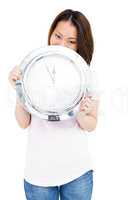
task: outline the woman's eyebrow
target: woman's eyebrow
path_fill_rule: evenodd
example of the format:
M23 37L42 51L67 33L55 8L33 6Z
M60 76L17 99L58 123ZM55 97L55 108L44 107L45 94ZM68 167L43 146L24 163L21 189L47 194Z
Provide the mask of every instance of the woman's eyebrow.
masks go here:
M78 38L74 37L70 37L67 39L75 39L76 40Z
M78 38L74 37L68 37L68 39L75 39L76 40ZM58 34L62 36L64 35L58 31L57 32Z
M63 36L59 31L55 31L62 36Z

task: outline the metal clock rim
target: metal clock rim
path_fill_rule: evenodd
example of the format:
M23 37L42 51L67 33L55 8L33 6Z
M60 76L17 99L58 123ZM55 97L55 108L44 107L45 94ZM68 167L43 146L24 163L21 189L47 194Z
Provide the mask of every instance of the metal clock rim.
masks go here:
M59 54L63 56L64 56L64 49L65 51L65 57L71 58L71 60L79 66L80 72L82 76L82 82L83 80L85 85L86 81L86 78L87 80L86 73L86 69L89 68L87 64L81 56L72 50L65 47L60 46L56 45L55 46L51 45L50 46L44 47L39 48L32 51L24 58L20 65L21 71L22 69L23 76L29 64L27 63L32 62L41 56L45 57L44 56L44 51L46 56L54 54ZM35 106L31 105L25 94L24 88L24 84L22 80L21 82L22 92L24 96L25 101L25 105L29 111L41 118L44 119L48 119L48 113L46 114L39 113L34 107ZM63 111L65 112L62 114L60 114L60 118L63 119L67 118L69 117L67 112ZM86 88L82 86L80 96L80 100L81 99L81 95L82 97L84 95ZM79 98L77 102L71 106L70 111L78 104L79 100ZM81 68L80 64L88 68L85 68L83 67ZM82 92L82 95L81 94Z

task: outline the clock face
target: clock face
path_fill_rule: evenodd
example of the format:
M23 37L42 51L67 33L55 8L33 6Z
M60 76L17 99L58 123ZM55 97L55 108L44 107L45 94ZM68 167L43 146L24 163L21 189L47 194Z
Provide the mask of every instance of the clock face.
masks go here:
M85 91L86 87L86 70L88 67L84 60L75 52L65 47L57 46L53 46L49 46L44 48L37 49L33 51L24 59L20 65L20 67L23 73L21 89L21 94L22 93L24 97L25 103L28 109L28 111L39 116L43 117L44 115L55 114L61 115L70 111L78 104L82 97Z
M31 102L35 107L41 111L48 111L52 112L53 111L61 113L62 112L74 103L77 98L79 97L81 87L81 78L80 73L74 62L72 60L60 55L56 54L52 55L46 56L41 57L35 61L32 62L30 67L26 70L24 78L24 85L26 92L27 95Z

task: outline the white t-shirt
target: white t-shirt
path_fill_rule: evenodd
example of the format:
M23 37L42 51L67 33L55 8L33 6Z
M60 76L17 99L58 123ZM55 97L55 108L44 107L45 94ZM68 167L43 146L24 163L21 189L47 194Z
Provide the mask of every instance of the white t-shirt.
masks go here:
M82 130L78 125L74 116L67 120L54 122L43 120L37 117L32 115L30 127L28 129L29 133L28 138L27 153L26 157L25 176L25 180L32 184L40 186L58 186L69 182L77 178L89 170L93 169L91 158L89 152L88 140L88 136L89 132ZM97 92L96 85L92 75L89 84L89 90L91 95L97 97Z

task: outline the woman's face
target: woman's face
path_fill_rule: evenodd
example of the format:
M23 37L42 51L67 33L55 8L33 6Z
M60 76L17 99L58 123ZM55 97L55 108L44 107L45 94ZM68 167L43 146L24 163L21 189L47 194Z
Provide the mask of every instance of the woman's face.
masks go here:
M74 50L75 51L77 51L77 30L75 26L69 21L59 21L57 25L52 34L50 38L50 45L60 45L66 47L67 47Z

